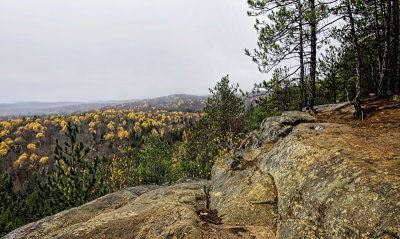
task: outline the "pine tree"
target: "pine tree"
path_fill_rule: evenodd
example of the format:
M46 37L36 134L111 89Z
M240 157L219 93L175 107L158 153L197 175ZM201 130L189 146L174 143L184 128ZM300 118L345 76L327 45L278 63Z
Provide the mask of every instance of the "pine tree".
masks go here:
M158 136L150 135L145 138L143 148L139 151L138 156L138 163L134 171L135 176L140 177L140 184L161 184L172 180L173 175L171 175L172 157L173 147L169 145L166 140L162 139Z
M213 89L209 89L212 97L208 98L204 111L207 115L202 120L208 122L209 128L214 130L214 135L218 135L224 138L227 137L233 137L241 133L244 126L243 116L244 108L244 100L237 95L238 91L238 85L229 85L229 75L221 79L216 85Z
M249 107L246 111L246 128L248 131L253 130L259 127L260 123L267 117L276 116L282 114L283 111L294 110L298 107L298 95L296 98L297 91L297 87L287 76L289 70L286 68L276 68L272 76L271 80L267 82L265 81L260 84L256 85L256 90L259 91L268 92L267 96L259 98L255 100L256 104L255 107Z
M349 20L349 24L350 26L353 45L356 64L356 76L357 74L356 83L356 96L354 102L355 111L354 116L356 118L362 117L362 110L360 101L361 99L361 81L360 56L359 43L358 38L356 34L355 26L352 9L349 0L346 0L345 4L347 9L347 17Z
M14 200L11 189L12 189L12 184L11 179L8 173L7 172L2 175L1 174L0 195L0 236L6 235L4 234L12 229L13 222L12 219L13 218L12 211L10 207L10 205Z
M184 176L192 176L206 178L210 177L211 168L221 151L226 152L230 152L236 147L244 128L244 101L241 97L237 95L238 91L238 85L230 85L228 75L220 80L213 89L209 89L212 95L207 101L204 111L206 114L189 133L188 137L188 141L185 145L185 153L180 162Z
M306 40L305 36L307 33L305 18L308 11L303 0L292 0L288 1L276 0L258 1L248 0L249 7L253 10L248 12L248 16L267 16L267 20L256 19L255 28L259 34L258 41L258 49L254 49L253 53L246 49L245 54L252 57L253 62L257 63L260 71L265 73L269 72L279 65L288 60L298 59L298 64L292 67L291 72L284 77L291 77L298 74L298 87L299 89L297 110L301 111L304 104L305 78L305 58L308 54L306 51ZM278 81L287 81L289 78L283 78Z
M77 141L77 135L78 131L76 126L68 122L65 133L67 140L62 146L57 139L54 151L55 165L56 170L55 174L49 177L46 183L40 184L40 197L46 201L46 208L44 208L45 214L55 213L63 210L81 205L105 194L108 192L108 187L102 182L104 181L99 168L99 161L97 156L91 162L86 156L90 150L81 143Z
M0 236L4 236L8 232L16 228L25 224L29 221L28 216L26 213L27 206L24 200L17 194L13 193L12 188L12 179L7 171L0 176Z
M322 23L323 20L327 18L328 9L324 1L315 2L315 0L268 0L262 1L248 0L249 7L252 11L248 11L248 16L257 16L255 27L259 35L257 44L259 49L254 49L253 54L248 50L245 51L246 55L251 56L253 61L257 63L260 71L268 73L276 67L284 64L289 65L290 71L284 76L288 78L279 79L280 81L298 79L298 104L297 109L301 111L304 104L306 69L305 64L309 65L309 82L307 109L314 111L315 91L315 85L317 73L317 51L327 39L318 39L319 34L323 33L330 24L330 21ZM293 63L295 59L298 63Z

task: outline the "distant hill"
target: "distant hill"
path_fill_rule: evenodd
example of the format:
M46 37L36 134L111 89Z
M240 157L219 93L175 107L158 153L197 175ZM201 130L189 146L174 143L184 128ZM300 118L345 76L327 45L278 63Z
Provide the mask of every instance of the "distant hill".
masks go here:
M122 110L132 109L135 110L157 110L180 111L189 112L200 111L203 107L207 99L207 96L201 96L181 94L180 94L148 99L117 101L87 102L30 102L4 103L0 104L0 120L6 120L18 118L26 116L32 116L36 115L40 116L53 115L65 115L89 112L96 109L105 110L109 109Z
M17 102L19 103L4 104L0 104L0 120L4 120L22 117L24 116L45 115L57 115L64 114L66 115L76 113L81 113L94 110L94 109L106 106L107 105L113 104L116 102L95 102L91 103L77 102Z
M182 94L177 94L155 98L149 99L140 100L118 104L109 105L99 109L102 110L112 109L117 110L139 110L143 111L150 110L157 110L178 111L189 112L200 111L204 107L207 100L208 96L201 96Z

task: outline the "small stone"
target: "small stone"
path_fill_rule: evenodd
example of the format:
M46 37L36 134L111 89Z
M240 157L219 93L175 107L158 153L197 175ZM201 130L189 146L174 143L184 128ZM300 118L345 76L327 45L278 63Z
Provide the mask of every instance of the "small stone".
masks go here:
M390 101L395 102L400 102L400 95L396 94L397 95L393 95L390 100Z

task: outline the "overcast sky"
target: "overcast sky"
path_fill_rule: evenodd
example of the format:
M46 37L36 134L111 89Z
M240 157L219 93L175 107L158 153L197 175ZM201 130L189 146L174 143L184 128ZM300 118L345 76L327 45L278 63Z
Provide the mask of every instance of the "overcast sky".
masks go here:
M246 0L78 0L0 0L0 103L23 101L87 101L137 99L181 93L203 95L208 93L208 88L213 87L222 76L229 74L231 82L237 82L243 90L250 90L254 84L267 77L257 71L257 67L244 53L244 48L254 48L257 40L253 27L254 19L246 15L247 7Z

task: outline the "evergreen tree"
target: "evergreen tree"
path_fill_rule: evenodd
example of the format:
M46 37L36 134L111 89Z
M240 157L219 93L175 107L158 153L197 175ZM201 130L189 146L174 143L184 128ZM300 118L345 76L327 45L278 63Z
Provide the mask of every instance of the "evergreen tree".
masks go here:
M39 195L44 201L43 210L43 214L53 214L57 212L84 204L107 193L108 187L102 182L104 181L100 170L98 157L94 157L91 162L86 156L90 150L81 143L77 141L77 135L78 131L76 125L68 122L65 134L67 139L62 146L57 139L54 151L56 173L48 178L47 182L40 184L40 190Z
M315 98L315 85L317 73L317 48L328 39L321 39L318 41L318 35L324 32L329 23L319 24L322 20L327 18L327 5L322 1L315 4L315 0L273 0L257 1L249 0L248 3L251 10L248 15L257 17L255 27L259 35L257 44L258 48L252 53L248 50L245 51L246 55L251 56L253 61L257 63L261 72L269 72L276 67L285 63L290 66L290 70L281 81L289 79L292 80L297 79L291 76L297 75L298 81L298 104L297 109L301 111L304 104L305 86L306 73L305 72L307 62L310 70L309 75L309 83L307 108L313 110ZM297 64L293 63L293 59L297 60Z
M205 178L209 178L212 165L218 158L221 152L230 152L235 149L243 131L244 127L244 100L238 94L238 85L230 85L228 75L220 80L213 89L209 89L212 95L207 101L204 111L206 114L188 134L188 139L185 145L185 152L180 162L184 176L193 176Z
M0 236L4 236L8 232L25 224L29 221L28 216L26 213L27 206L24 200L18 195L12 192L12 180L7 171L0 176Z
M161 184L176 179L172 173L172 157L173 147L169 145L167 141L162 139L158 136L153 135L149 135L144 141L144 145L142 149L138 152L138 161L134 171L135 176L139 178L139 184Z
M229 85L229 75L221 79L216 85L213 89L209 89L212 95L207 101L204 111L207 115L201 120L206 122L209 131L211 130L214 135L220 136L223 138L232 137L236 136L241 133L244 126L243 116L244 108L244 100L238 95L238 85Z
M356 33L355 24L353 16L352 6L350 4L350 0L346 0L345 5L346 5L347 13L347 17L349 22L354 52L354 55L356 63L356 96L354 102L355 111L354 116L356 118L362 117L362 110L360 100L361 102L361 71L360 67L361 63L360 56L359 43L358 38Z
M256 105L253 107L249 107L246 111L246 130L249 131L256 129L265 118L267 117L280 115L283 111L294 110L298 107L297 103L297 99L296 95L298 91L298 87L296 85L287 75L289 70L286 68L276 68L271 80L267 82L265 81L257 85L256 86L255 91L262 91L266 96L256 99Z
M305 22L308 10L303 0L294 0L286 1L278 0L256 1L250 0L248 3L251 11L247 12L249 16L267 16L268 20L261 20L257 17L256 21L255 28L259 34L258 41L258 49L254 49L253 53L246 49L245 54L252 57L253 62L257 63L261 72L269 72L282 63L288 60L297 59L299 64L293 66L288 76L298 75L298 86L299 91L298 100L298 105L297 109L301 111L304 104L305 84L305 57L309 55L306 51L306 39L307 31ZM283 78L279 81L286 81L286 78Z
M392 13L393 18L393 22L392 39L391 64L391 79L389 88L392 89L393 92L398 93L400 92L399 89L400 83L398 62L399 56L398 58L399 52L399 43L400 39L399 34L400 34L399 23L399 1L397 0L392 0L393 8L392 7L393 15Z

